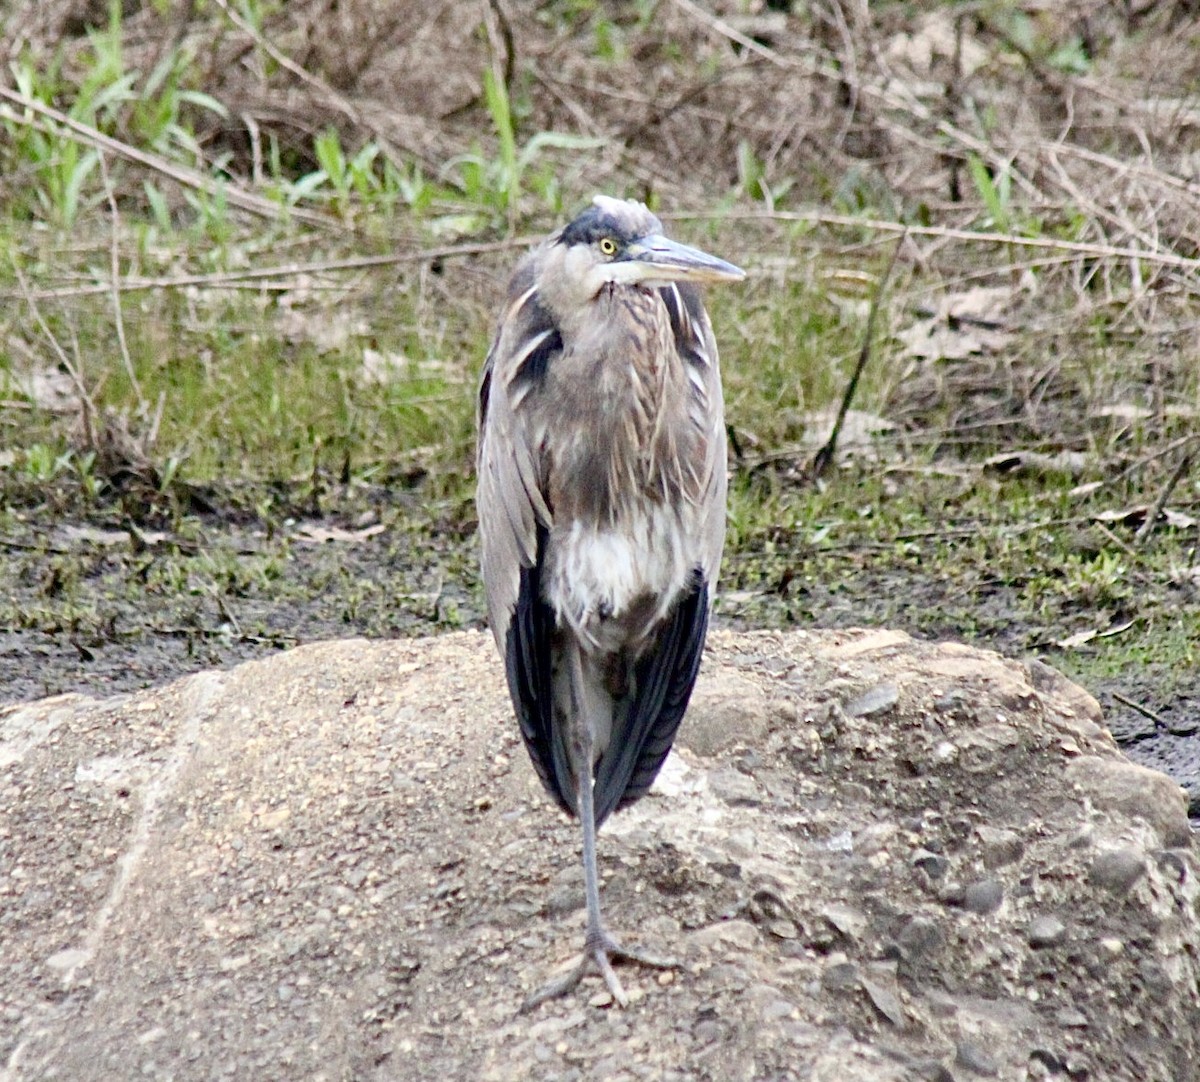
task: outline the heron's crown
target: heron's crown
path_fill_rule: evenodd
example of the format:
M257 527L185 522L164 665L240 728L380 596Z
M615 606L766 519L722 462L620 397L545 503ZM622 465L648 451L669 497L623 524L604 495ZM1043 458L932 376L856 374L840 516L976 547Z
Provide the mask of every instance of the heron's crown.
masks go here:
M644 204L635 200L622 200L603 195L596 195L593 199L593 204L560 231L559 242L569 247L578 244L591 245L606 236L626 245L644 236L662 233L662 223Z

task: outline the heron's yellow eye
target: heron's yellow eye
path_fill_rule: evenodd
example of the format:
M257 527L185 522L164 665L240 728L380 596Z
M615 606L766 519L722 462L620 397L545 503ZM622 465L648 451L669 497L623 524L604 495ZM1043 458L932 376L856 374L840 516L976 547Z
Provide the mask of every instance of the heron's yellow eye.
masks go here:
M611 256L615 254L617 250L617 244L611 237L602 237L599 242L599 248L602 254L606 256Z

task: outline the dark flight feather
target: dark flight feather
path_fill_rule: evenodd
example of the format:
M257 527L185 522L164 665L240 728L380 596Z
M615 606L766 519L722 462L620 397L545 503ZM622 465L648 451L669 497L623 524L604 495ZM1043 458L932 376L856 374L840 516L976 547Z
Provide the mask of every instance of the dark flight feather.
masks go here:
M667 756L685 712L699 669L708 621L708 589L699 571L694 574L690 590L680 598L661 630L653 647L635 665L631 699L614 704L613 733L607 750L597 765L594 800L597 826L615 810L633 804L648 791Z
M574 814L575 800L570 778L559 778L554 770L553 741L554 710L552 671L552 649L555 632L555 617L541 595L541 575L547 530L538 528L537 564L521 568L519 590L515 610L507 632L506 649L506 669L511 698L528 754L545 789L564 811Z

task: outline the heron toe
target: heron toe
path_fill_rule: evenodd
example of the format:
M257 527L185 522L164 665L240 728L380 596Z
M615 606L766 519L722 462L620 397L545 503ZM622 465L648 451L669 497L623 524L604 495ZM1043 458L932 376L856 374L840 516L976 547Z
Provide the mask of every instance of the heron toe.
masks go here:
M636 965L657 969L675 969L678 964L675 960L623 946L603 928L596 932L589 932L584 952L578 963L564 975L548 983L525 1000L521 1007L522 1012L528 1012L545 1002L562 996L573 990L589 972L597 972L603 977L608 990L617 1004L622 1007L628 1006L629 999L614 969L614 963Z

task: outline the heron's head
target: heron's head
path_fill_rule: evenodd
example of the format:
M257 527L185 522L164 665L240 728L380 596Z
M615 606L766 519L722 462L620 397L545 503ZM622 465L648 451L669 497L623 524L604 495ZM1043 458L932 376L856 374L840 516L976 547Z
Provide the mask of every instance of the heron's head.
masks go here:
M658 218L639 202L596 195L591 205L550 240L542 270L541 292L553 292L580 305L594 298L606 284L653 287L675 282L710 283L742 280L746 276L740 268L698 249L668 239Z

